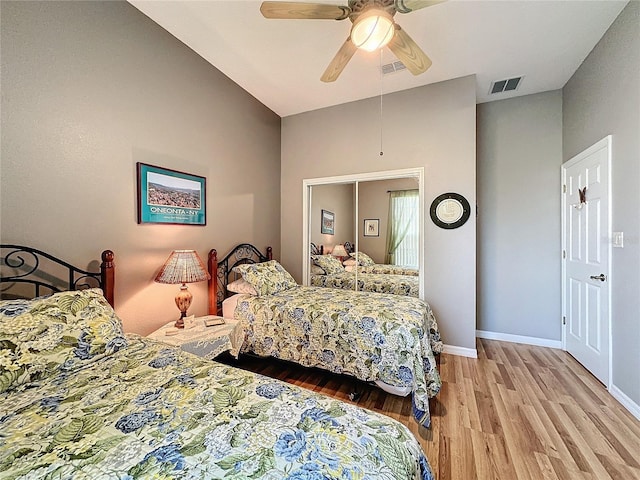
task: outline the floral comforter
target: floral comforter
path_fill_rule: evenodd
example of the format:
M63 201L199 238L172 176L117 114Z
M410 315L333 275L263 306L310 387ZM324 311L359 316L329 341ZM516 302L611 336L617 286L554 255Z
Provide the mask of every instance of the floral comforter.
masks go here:
M434 355L440 353L443 347L435 318L428 304L416 298L393 295L311 287L296 287L272 295L262 296L243 295L237 304L234 315L236 319L242 321L246 332L243 350L266 356L271 356L309 366L322 368L334 372L352 375L364 381L382 381L393 386L412 387L415 418L424 426L430 426L428 399L436 395L442 386Z
M382 264L372 264L374 265L359 266L357 270L361 273L374 274L388 274L395 275L418 276L418 270L414 268L411 268L394 265Z
M118 346L100 346L100 335L113 327L93 320L97 309L78 302L76 297L65 303L54 298L56 304L28 311L0 301L0 374L5 377L0 396L0 479L203 479L323 479L328 478L375 479L433 479L432 473L416 439L405 426L385 416L272 379L213 362L142 337L116 335ZM49 355L47 364L34 369L15 352L26 355L25 341L34 356L45 343L61 363ZM66 329L71 322L83 332L78 338ZM21 380L9 372L21 372ZM31 378L23 377L30 370Z
M345 272L340 273L320 275L311 275L311 286L319 287L336 288L348 290L356 290L369 292L386 293L406 296L419 297L419 280L417 276L396 275L386 274L367 274L358 272L357 277L355 272Z

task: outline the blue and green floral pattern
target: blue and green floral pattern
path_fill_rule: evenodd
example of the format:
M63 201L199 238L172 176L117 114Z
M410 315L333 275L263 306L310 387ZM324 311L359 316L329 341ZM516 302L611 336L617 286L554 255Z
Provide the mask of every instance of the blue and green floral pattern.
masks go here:
M359 266L368 266L375 265L375 263L373 259L369 256L363 252L356 252L349 254L352 258L357 260Z
M436 395L442 386L433 354L441 353L443 347L435 318L429 305L425 302L413 297L312 287L298 287L273 295L260 297L244 296L238 302L234 316L242 322L246 332L243 350L295 362L307 366L317 367L338 373L350 374L364 381L381 381L393 386L411 387L416 417L425 426L429 425L428 399Z
M90 289L79 291L57 293L53 295L33 300L8 300L0 302L0 393L61 371L70 371L79 366L103 355L112 353L126 346L126 340L122 331L122 324L112 308L105 299L100 289Z
M325 273L329 274L340 273L345 271L343 266L341 262L336 258L330 255L312 255L311 257L315 265L316 265L323 269Z
M406 296L419 297L419 279L415 276L394 275L380 274L366 274L358 272L357 278L355 272L347 272L343 271L342 273L327 275L311 275L311 285L318 287L335 288L349 290L356 290L369 292L386 293Z
M291 275L276 260L271 260L263 263L247 264L234 267L235 270L242 275L243 279L253 286L256 291L258 296L272 294L298 286Z
M25 382L0 394L0 479L215 479L409 479L432 480L433 475L416 439L404 425L385 416L269 378L210 361L145 338L129 335L126 345L84 358L84 346L73 354L84 361L49 370L34 382ZM26 308L0 301L3 329ZM103 321L98 322L87 312L73 325L80 331L102 330ZM34 337L27 342L39 340L38 328L29 327ZM51 310L52 319L41 313L56 325L59 313ZM111 329L107 320L106 333Z
M372 264L374 265L363 266L359 266L357 270L361 273L376 274L384 274L399 275L414 276L418 277L419 273L417 269L413 268L404 267L395 265L381 264Z

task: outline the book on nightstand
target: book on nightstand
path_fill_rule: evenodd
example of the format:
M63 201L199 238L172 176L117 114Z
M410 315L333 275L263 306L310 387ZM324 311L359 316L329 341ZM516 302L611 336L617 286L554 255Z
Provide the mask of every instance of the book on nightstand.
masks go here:
M208 316L199 317L198 320L203 322L205 326L213 326L226 324L224 318L219 316L213 315L206 315Z

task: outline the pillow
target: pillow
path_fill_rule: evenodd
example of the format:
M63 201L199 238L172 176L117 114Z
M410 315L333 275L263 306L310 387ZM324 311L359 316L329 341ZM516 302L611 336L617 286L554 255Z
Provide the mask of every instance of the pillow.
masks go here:
M330 274L341 273L345 271L342 265L340 260L330 255L312 255L311 257L314 263L325 271L326 274Z
M324 275L327 273L322 268L317 265L313 264L311 266L311 274L316 275Z
M127 345L122 328L122 323L104 297L100 289L89 289L80 291L61 292L47 297L30 300L18 300L0 301L0 393L31 382L65 371L69 372L94 361L98 358L116 352Z
M360 266L370 266L375 265L375 262L369 256L362 252L357 252L357 261ZM356 253L350 253L351 257L356 258Z
M257 295L255 288L248 282L243 278L234 281L227 285L227 290L231 292L243 294Z
M343 264L345 267L350 266L355 266L357 263L355 259L353 258L351 258L344 261Z
M271 260L263 263L245 264L234 267L234 270L241 274L244 280L253 286L258 296L274 294L297 286L297 284L291 275L275 260Z

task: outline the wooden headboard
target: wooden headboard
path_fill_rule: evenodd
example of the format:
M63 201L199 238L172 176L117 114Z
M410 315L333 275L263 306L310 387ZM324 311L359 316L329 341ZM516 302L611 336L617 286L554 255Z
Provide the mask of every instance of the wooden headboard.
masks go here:
M2 244L0 248L0 298L32 298L56 292L98 287L102 289L105 297L111 306L114 307L114 294L115 276L114 253L110 250L102 251L101 258L100 272L90 272L74 266L47 253L31 247L18 245ZM13 294L13 290L20 293Z
M244 243L238 245L232 249L230 253L225 256L223 260L218 261L217 253L216 249L211 249L208 256L208 269L211 277L208 282L208 307L209 315L222 315L222 303L229 294L227 290L227 285L241 276L234 272L233 268L239 265L250 263L258 263L272 260L273 254L272 247L267 247L265 256L254 246L250 244Z
M317 246L315 243L311 242L310 245L310 254L313 255L323 255L324 253L324 246L322 245ZM354 253L355 249L352 243L350 242L344 242L343 246L347 252L348 253Z

